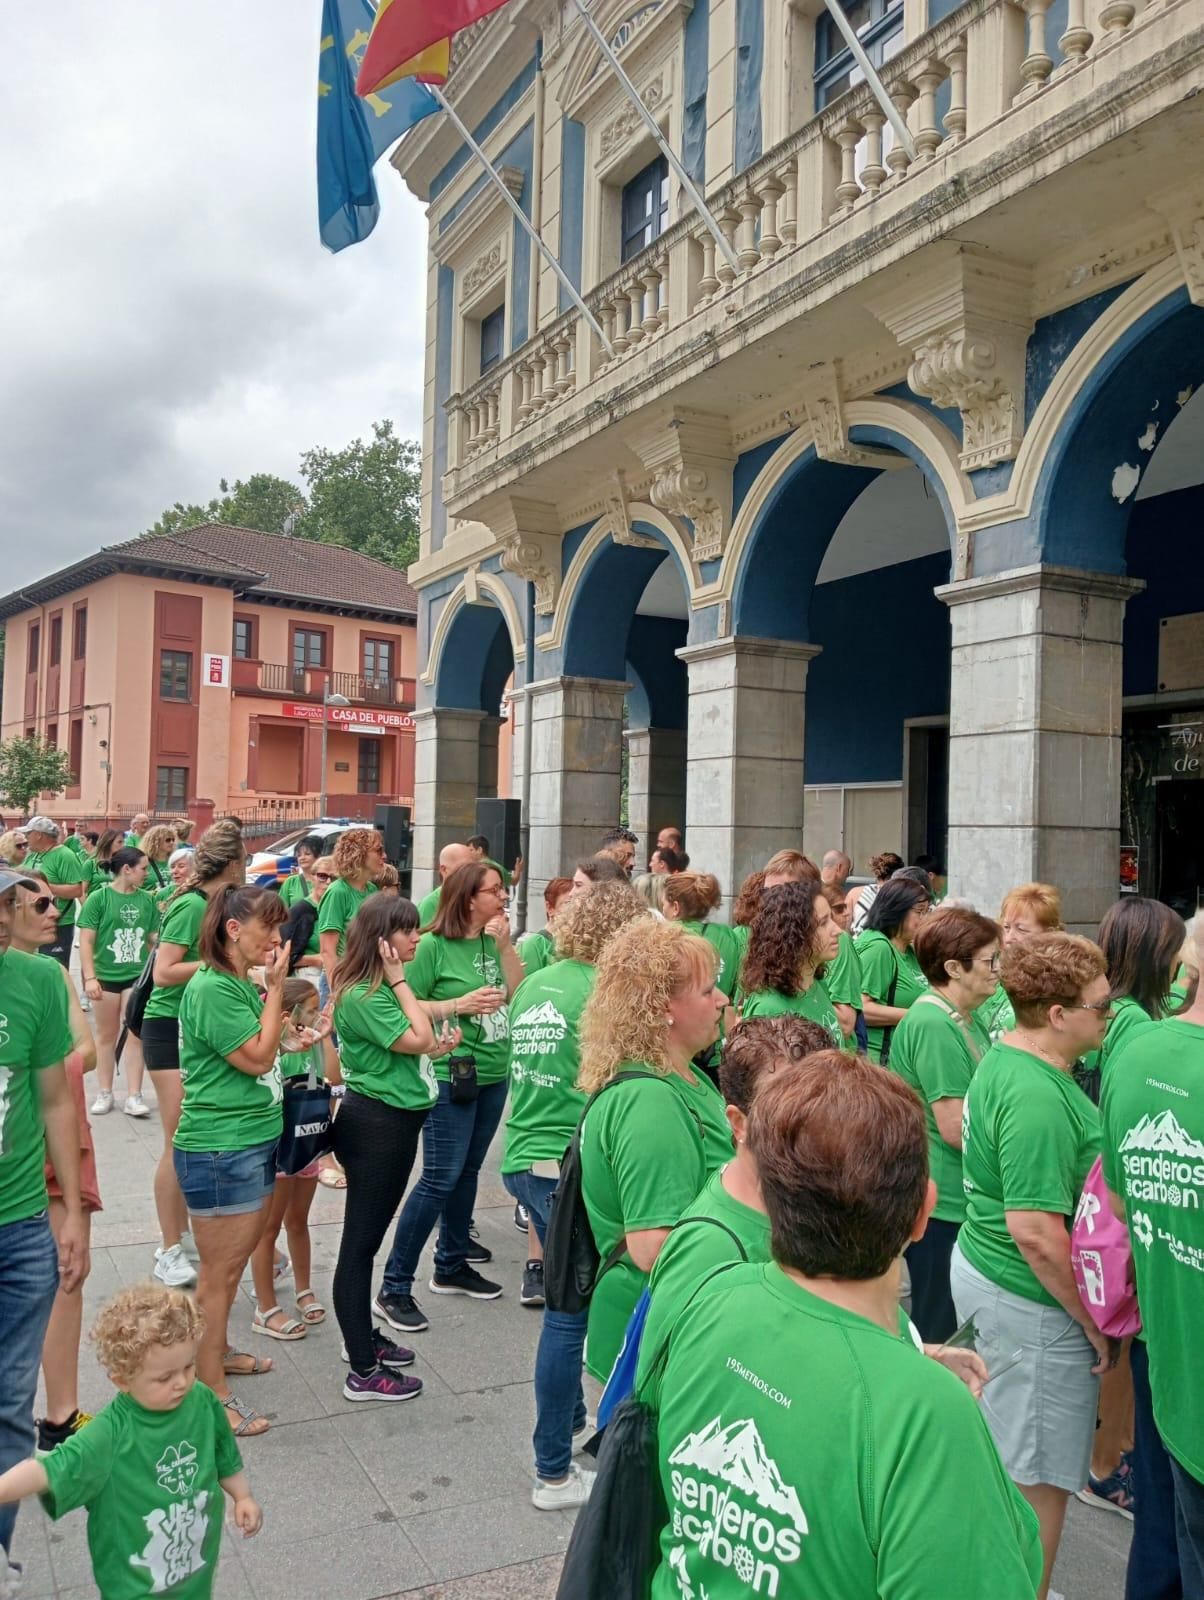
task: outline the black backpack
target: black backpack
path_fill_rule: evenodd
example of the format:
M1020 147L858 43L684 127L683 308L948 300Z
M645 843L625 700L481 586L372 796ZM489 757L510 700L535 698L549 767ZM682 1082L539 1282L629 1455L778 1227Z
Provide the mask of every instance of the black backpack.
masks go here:
M626 1254L626 1240L623 1236L603 1261L593 1235L583 1197L580 1139L585 1119L596 1099L618 1084L636 1079L659 1078L658 1074L624 1070L589 1097L562 1163L557 1188L553 1196L544 1242L544 1294L548 1310L577 1314L586 1309L599 1279Z

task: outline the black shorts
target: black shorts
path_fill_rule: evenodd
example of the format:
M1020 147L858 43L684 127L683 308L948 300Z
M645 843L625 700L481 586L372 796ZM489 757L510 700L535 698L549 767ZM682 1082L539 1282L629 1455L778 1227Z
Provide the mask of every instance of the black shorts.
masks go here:
M69 968L75 933L75 923L64 926L58 926L54 941L39 947L39 953L50 956L57 961L65 968Z
M119 995L127 991L137 981L136 977L113 982L105 980L98 980L103 993Z
M179 1023L177 1018L143 1018L140 1039L145 1067L149 1070L179 1070Z

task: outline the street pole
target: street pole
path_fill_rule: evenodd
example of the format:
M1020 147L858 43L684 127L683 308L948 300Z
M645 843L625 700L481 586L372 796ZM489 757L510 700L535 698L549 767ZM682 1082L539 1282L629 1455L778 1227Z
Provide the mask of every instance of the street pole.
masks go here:
M319 820L326 815L327 787L328 720L329 692L329 676L323 674L321 750L320 797L319 810Z

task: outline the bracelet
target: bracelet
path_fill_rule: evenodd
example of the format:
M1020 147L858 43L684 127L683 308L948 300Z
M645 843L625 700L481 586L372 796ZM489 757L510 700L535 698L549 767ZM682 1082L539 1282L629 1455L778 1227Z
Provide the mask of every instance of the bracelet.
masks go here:
M408 980L403 977L390 984L391 989L395 990L398 985L404 983L408 985Z

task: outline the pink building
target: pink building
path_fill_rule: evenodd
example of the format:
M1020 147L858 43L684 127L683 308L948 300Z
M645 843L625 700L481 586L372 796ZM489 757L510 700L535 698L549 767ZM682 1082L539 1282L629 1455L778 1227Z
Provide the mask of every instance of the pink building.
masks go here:
M222 525L205 525L167 537L142 538L107 548L0 599L6 642L1 738L34 733L68 750L75 782L53 806L56 817L99 820L138 812L178 813L198 800L211 802L218 813L268 809L301 819L316 815L322 783L322 689L349 702L328 707L326 807L330 815L370 816L379 801L412 802L417 600L402 571L336 545Z

